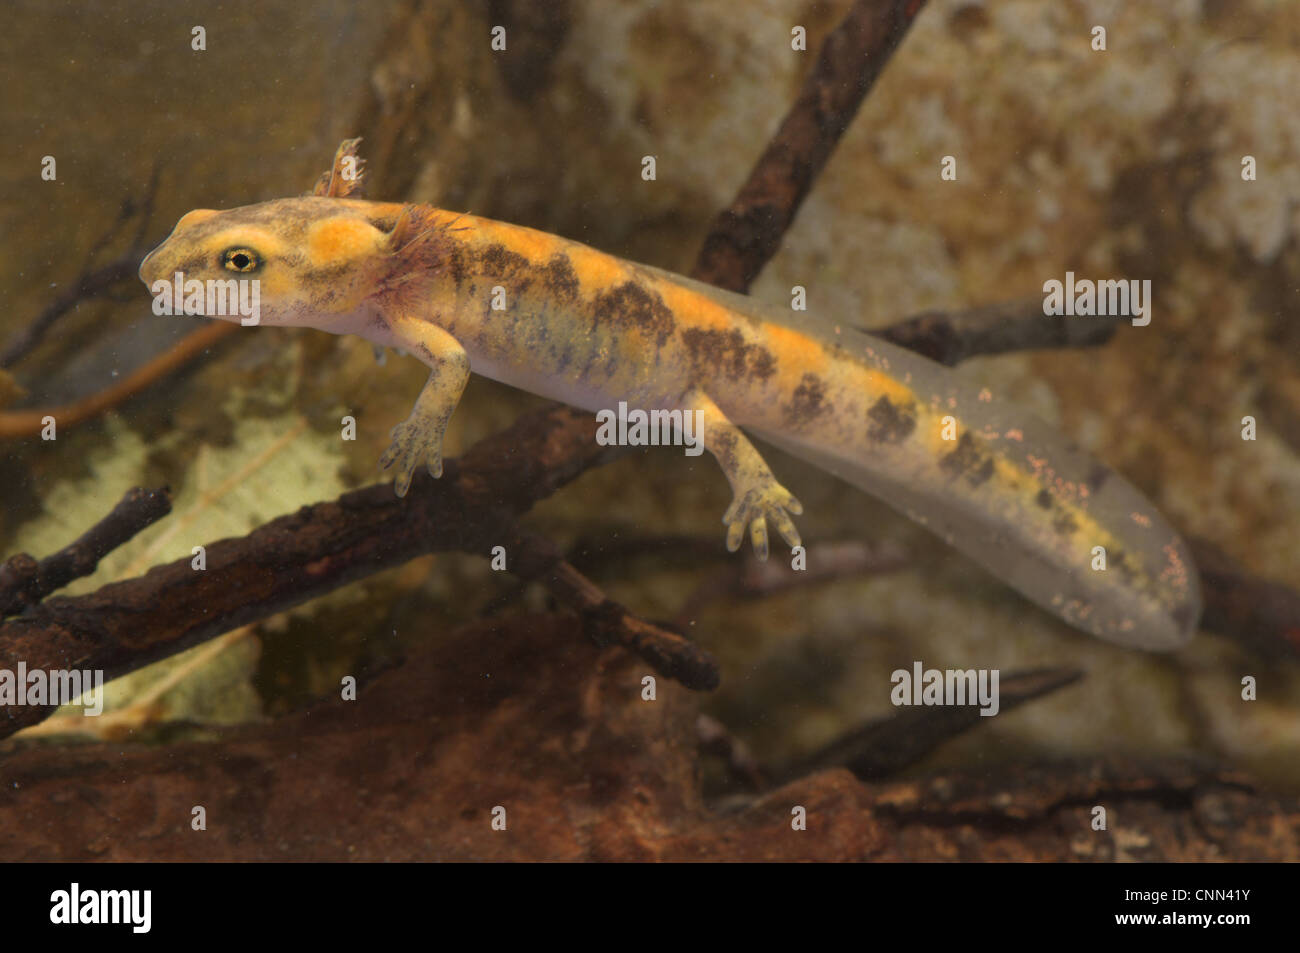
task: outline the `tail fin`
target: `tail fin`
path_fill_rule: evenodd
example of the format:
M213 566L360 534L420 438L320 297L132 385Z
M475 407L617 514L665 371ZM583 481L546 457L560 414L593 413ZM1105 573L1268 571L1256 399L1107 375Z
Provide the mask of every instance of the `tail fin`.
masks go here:
M1078 628L1115 643L1148 650L1170 650L1184 645L1196 631L1202 605L1198 577L1188 546L1135 487L1033 415L969 384L962 374L855 329L838 326L804 312L790 311L651 269L757 321L785 326L822 343L824 352L908 386L926 412L915 440L894 448L851 433L752 425L748 428L767 441L813 463L892 505L977 561L1034 602ZM949 444L922 435L950 412L962 424L963 442Z
M1110 565L1104 571L1093 568L1091 546L1065 551L1008 507L982 507L966 496L936 494L887 479L862 462L823 447L812 447L782 434L755 431L763 439L834 474L916 520L1046 610L1090 634L1127 647L1156 651L1173 650L1186 644L1195 632L1202 608L1198 577L1186 545L1131 485L1099 463L1078 453L1072 461L1061 448L1050 452L1058 473L1077 463L1103 484L1089 509L1120 543L1109 548ZM1132 573L1115 565L1114 557L1122 552L1125 566L1140 569ZM1029 423L1028 418L1018 421L1022 429ZM1132 521L1138 515L1146 525Z

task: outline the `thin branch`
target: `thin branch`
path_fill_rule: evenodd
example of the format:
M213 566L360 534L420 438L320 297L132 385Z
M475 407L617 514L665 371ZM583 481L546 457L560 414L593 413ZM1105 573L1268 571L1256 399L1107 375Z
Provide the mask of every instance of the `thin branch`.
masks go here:
M83 272L69 287L46 306L29 325L16 334L0 354L0 367L10 368L38 346L50 328L64 315L84 301L96 298L129 278L135 279L142 254L133 250L103 266Z
M1279 583L1250 574L1212 542L1194 536L1189 540L1194 559L1200 571L1205 608L1201 627L1230 637L1266 658L1300 657L1300 593Z
M206 570L194 569L190 556L80 597L53 597L0 626L0 668L15 669L20 660L30 669L81 668L104 671L110 679L228 631L305 602L341 586L427 553L453 550L487 555L495 545L515 545L519 571L541 577L578 607L589 634L633 648L664 674L706 687L717 682L716 667L705 653L677 635L632 617L564 563L555 561L539 540L523 536L514 525L515 519L589 468L621 456L628 448L599 446L593 416L566 408L555 407L521 417L512 427L475 445L463 458L449 462L440 482L419 478L405 500L396 497L387 483L370 486L272 521L244 537L209 543L205 548ZM9 721L0 727L0 738L41 720L52 709L30 706L5 712Z
M160 165L155 164L142 198L137 201L129 195L123 202L116 220L93 244L81 272L68 288L41 311L33 321L13 338L0 353L0 368L10 368L37 347L57 321L83 301L104 295L126 280L136 278L140 260L149 249L142 244L152 213L159 179ZM118 234L126 223L138 216L139 221L128 250L116 259L98 268L92 268L93 262Z
M16 614L29 606L37 604L49 594L62 588L75 579L93 574L104 556L171 512L170 492L166 487L153 491L138 487L129 491L107 516L67 547L39 562L27 554L17 554L0 565L0 617Z
M719 684L720 676L716 662L702 649L679 634L657 625L639 619L621 605L609 599L600 588L565 560L556 546L544 537L516 529L504 545L510 555L506 564L524 580L543 582L556 597L579 611L586 634L599 644L616 644L636 653L665 675L698 690L712 690Z
M1031 298L948 312L924 312L884 328L863 330L943 364L953 366L971 357L1017 351L1050 348L1078 348L1104 345L1112 338L1117 328L1130 319L1122 316L1106 316L1083 319L1044 315L1042 298Z
M845 766L863 780L886 777L922 759L941 744L989 720L980 716L980 707L974 703L963 706L923 706L903 708L894 716L867 724L778 773L779 777L792 780L829 767ZM1050 668L1010 673L1000 679L998 697L999 711L1006 711L1075 683L1083 677L1083 671L1069 668Z
M185 661L170 668L163 677L151 683L122 707L104 711L98 717L88 718L80 711L53 715L27 729L24 738L67 736L86 736L99 740L121 740L141 730L168 720L168 712L162 701L164 696L199 673L217 657L252 636L253 626L245 626L213 639L200 650L191 654Z
M774 253L799 208L866 95L924 5L926 0L858 0L842 22L825 38L816 63L778 130L730 206L715 218L692 272L693 277L733 291L745 292Z
M66 428L93 418L122 403L163 377L203 354L218 342L237 330L239 326L222 321L214 321L188 334L162 353L154 357L125 378L102 391L70 404L57 407L0 412L0 439L28 437L41 433L45 416L53 417L59 426Z

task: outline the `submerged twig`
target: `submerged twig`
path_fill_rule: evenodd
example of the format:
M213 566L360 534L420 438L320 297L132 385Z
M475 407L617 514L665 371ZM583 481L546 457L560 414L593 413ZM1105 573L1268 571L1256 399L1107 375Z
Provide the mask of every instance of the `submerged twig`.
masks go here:
M137 732L166 720L167 712L163 700L166 695L190 679L198 678L203 671L215 658L254 635L252 626L244 626L214 639L170 670L121 707L105 711L96 717L86 718L84 712L56 714L25 730L24 739L61 736L84 736L105 740L124 740Z
M93 418L122 403L163 377L203 354L218 342L238 329L237 325L220 321L214 321L192 332L112 386L73 403L56 407L0 412L0 439L34 436L42 431L46 417L52 417L60 427L66 428Z
M103 295L122 282L136 277L140 260L148 249L142 243L152 212L157 189L160 167L155 164L142 198L137 200L129 196L124 200L115 221L93 244L82 271L67 289L47 305L28 326L21 330L0 352L0 368L10 368L38 346L52 326L65 314L82 302ZM127 222L138 216L139 223L127 251L114 260L100 267L92 268L93 262Z
M1260 578L1247 572L1216 545L1205 539L1194 537L1189 540L1194 558L1200 571L1205 608L1201 627L1229 636L1266 658L1291 657L1300 656L1300 593L1275 581Z
M487 555L495 545L516 546L519 571L544 576L582 612L589 634L633 648L664 674L704 687L716 683L716 668L701 650L670 632L640 620L608 600L572 569L538 556L545 548L518 533L515 519L587 469L622 455L627 449L597 444L594 417L570 409L554 407L521 417L512 427L475 445L462 457L448 463L441 481L418 480L405 500L396 497L387 483L370 486L269 522L245 537L212 542L205 547L206 569L195 569L189 556L84 596L51 598L0 626L0 669L25 662L29 670L76 667L103 670L110 679L230 630L303 603L343 585L427 553L454 550ZM0 738L41 720L52 709L30 706L5 712L9 720L0 726Z
M0 617L11 615L39 602L49 594L62 588L75 579L92 574L103 557L135 536L143 530L171 512L170 491L166 488L152 490L136 487L129 491L107 516L67 547L39 562L27 554L17 554L0 565Z
M49 329L65 314L82 302L100 296L123 281L136 276L141 256L132 251L105 265L82 273L67 289L53 299L30 324L13 337L0 354L0 367L11 367L37 347Z
M693 277L733 291L746 291L774 253L799 208L866 95L924 5L926 0L858 0L841 23L826 37L813 68L779 128L729 207L717 216L702 247L692 272Z
M1042 298L1033 298L946 312L938 311L925 312L883 328L863 330L948 366L953 366L971 357L1045 348L1075 348L1099 346L1109 341L1120 326L1130 319L1123 316L1100 316L1082 320L1070 317L1044 315Z
M717 664L705 651L679 634L638 618L621 605L608 598L600 588L569 563L549 539L516 528L504 545L513 556L506 565L524 580L542 582L559 599L579 611L586 634L599 644L616 644L636 653L662 673L692 688L711 691L720 682Z
M901 708L895 716L867 724L785 769L778 776L791 780L828 767L845 766L861 779L883 778L920 760L944 742L986 721L981 715L979 706L972 701L965 706L945 705ZM1000 679L998 697L999 711L1005 711L1075 683L1083 677L1083 671L1070 668L1050 668L1010 673Z

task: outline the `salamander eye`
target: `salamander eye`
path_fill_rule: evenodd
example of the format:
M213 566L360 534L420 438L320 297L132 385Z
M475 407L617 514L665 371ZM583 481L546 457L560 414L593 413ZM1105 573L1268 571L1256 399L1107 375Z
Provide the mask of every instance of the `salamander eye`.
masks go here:
M225 269L244 273L256 270L261 264L261 258L254 250L244 247L235 247L226 250L221 256Z

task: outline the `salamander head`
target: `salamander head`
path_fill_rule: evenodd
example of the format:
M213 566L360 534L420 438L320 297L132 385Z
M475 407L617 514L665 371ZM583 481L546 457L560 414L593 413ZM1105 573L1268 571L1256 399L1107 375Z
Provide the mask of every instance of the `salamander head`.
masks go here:
M401 206L324 197L307 197L277 200L225 211L195 210L182 217L169 237L143 260L138 275L155 294L155 312L199 314L247 324L306 325L328 329L358 313L391 267L391 232ZM159 296L175 294L178 272L186 299L174 301L171 311L159 310ZM237 303L257 301L258 320L247 320ZM189 281L201 282L205 293L217 284L222 295L194 294L200 288ZM233 291L244 295L230 306Z

